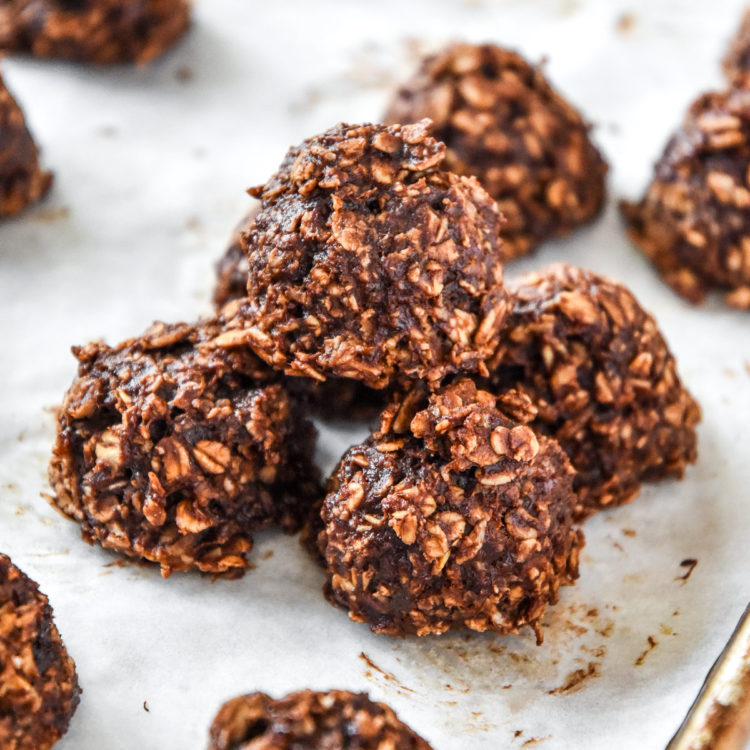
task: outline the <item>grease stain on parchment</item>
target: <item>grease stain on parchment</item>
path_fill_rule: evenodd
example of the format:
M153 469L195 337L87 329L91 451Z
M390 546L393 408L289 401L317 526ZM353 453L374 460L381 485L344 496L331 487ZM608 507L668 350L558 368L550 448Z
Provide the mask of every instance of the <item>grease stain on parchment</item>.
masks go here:
M365 677L381 689L395 691L416 703L455 708L446 714L445 728L468 735L507 729L509 742L530 701L545 697L557 701L588 688L604 671L608 653L608 640L616 631L613 615L618 608L614 603L595 607L577 601L552 608L543 619L544 645L537 648L532 632L505 637L490 633L448 633L436 638L407 638L394 644L387 653L361 652L359 657L363 664ZM524 739L540 742L548 737L529 738L530 731ZM497 710L488 711L488 700L490 705L496 701Z
M564 682L559 686L547 691L548 695L557 695L577 692L583 688L586 681L590 678L595 677L599 677L601 673L601 663L597 662L589 662L586 668L582 668L575 670L567 675Z

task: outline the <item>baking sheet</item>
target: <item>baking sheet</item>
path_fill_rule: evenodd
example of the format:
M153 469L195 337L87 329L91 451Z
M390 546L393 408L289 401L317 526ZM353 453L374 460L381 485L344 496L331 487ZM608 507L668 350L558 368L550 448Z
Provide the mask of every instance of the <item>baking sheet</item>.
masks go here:
M603 272L626 282L657 317L679 361L681 374L703 407L699 462L682 482L646 487L633 504L589 520L580 578L545 619L545 644L537 649L531 632L518 637L466 634L399 640L374 635L325 602L320 592L323 577L293 539L273 532L259 536L252 558L256 568L240 581L213 583L196 575L176 575L165 582L153 568L119 564L117 556L81 542L77 525L60 518L41 497L54 427L52 411L75 373L69 345L104 336L110 343L141 331L154 319L189 320L208 310L214 262L248 203L244 189L268 177L289 145L340 120L377 119L393 84L408 74L419 51L453 38L496 41L548 62L549 77L596 123L596 137L611 163L611 199L640 192L652 162L692 96L720 83L718 58L741 9L740 0L661 0L414 0L410 2L198 0L193 32L174 52L148 70L98 70L31 60L6 60L2 72L27 114L56 182L48 201L0 227L0 547L49 594L61 632L77 664L84 694L61 750L203 747L212 715L224 699L258 689L277 695L303 687L364 690L389 703L439 750L518 748L662 748L676 728L750 597L750 562L747 555L750 472L750 317L713 301L700 310L688 307L667 289L623 236L613 206L597 224L509 269L509 273L562 259ZM365 428L322 426L319 455L326 471ZM699 561L688 581L681 561Z

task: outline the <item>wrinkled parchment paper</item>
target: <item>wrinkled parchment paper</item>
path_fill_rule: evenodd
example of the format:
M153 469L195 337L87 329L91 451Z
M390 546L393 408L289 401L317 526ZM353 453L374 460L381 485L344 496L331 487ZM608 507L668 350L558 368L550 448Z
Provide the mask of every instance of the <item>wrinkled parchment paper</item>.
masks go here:
M720 84L718 59L741 9L741 0L385 0L378 2L197 0L194 29L184 43L151 68L102 70L31 60L8 60L1 65L7 82L22 104L57 182L47 202L0 226L0 547L49 594L59 627L78 668L84 696L61 750L204 748L208 725L222 700L257 689L277 695L303 687L364 690L389 703L439 750L664 748L750 597L749 525L750 493L750 315L727 310L716 299L701 309L689 307L669 291L623 235L613 202L639 193L666 138L695 93ZM633 504L588 521L581 577L546 617L544 646L536 648L532 633L507 638L474 634L399 640L373 635L325 602L320 592L323 577L293 538L273 533L261 535L251 558L257 567L241 581L215 582L190 574L162 580L155 568L118 564L117 556L82 543L77 526L57 515L42 498L54 425L52 410L75 374L69 347L102 336L112 343L142 330L154 319L189 320L208 311L214 262L248 203L244 189L266 179L289 145L340 120L378 119L392 85L410 72L419 51L453 38L495 41L547 62L548 75L596 123L595 135L611 163L611 208L598 223L510 268L509 273L562 259L603 272L627 283L657 318L679 361L681 374L704 408L699 461L683 482L646 487ZM322 426L319 455L326 471L364 429ZM688 559L699 561L688 580L682 580Z

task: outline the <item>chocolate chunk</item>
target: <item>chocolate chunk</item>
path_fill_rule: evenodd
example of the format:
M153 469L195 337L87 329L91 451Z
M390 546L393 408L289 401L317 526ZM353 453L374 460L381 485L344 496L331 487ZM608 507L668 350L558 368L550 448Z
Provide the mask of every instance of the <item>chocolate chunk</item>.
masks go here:
M529 64L517 53L491 45L455 44L425 59L416 75L397 92L385 116L386 122L413 122L427 116L435 122L434 136L447 144L445 168L462 175L475 175L495 200L506 221L501 230L503 257L507 260L526 254L548 238L564 235L598 215L604 205L607 165L589 138L589 128L579 113L551 86L539 68Z
M691 106L681 129L673 136L655 167L653 180L642 200L637 203L622 203L622 209L630 236L654 264L666 283L690 302L701 303L710 289L724 290L728 304L750 310L750 89L729 92L704 94Z
M79 702L80 691L74 663L65 648L53 620L53 613L46 596L40 592L37 584L16 568L7 556L0 554L0 747L10 750L48 750L64 735Z
M38 149L26 125L23 113L0 78L0 217L17 214L30 204L40 199L48 190L52 181L52 175L41 170L38 159Z
M732 40L727 54L724 60L724 70L727 77L734 87L750 88L750 8L744 14L739 28L735 36Z
M686 465L697 459L695 426L700 418L700 409L680 381L674 359L655 322L624 286L572 266L554 265L514 280L508 285L515 301L508 331L491 366L490 381L483 386L499 395L509 390L531 404L533 429L557 439L578 473L574 483L578 497L575 513L579 520L600 509L633 500L642 482L683 476Z
M495 397L465 378L428 396L418 388L384 410L378 432L345 454L330 485L321 513L323 528L316 538L328 571L327 595L332 602L349 610L350 619L368 623L374 632L393 635L441 633L453 628L513 633L528 624L542 641L539 621L547 605L556 601L559 586L577 579L578 559L584 536L572 527L574 470L557 442L504 415Z
M325 693L303 690L275 700L262 693L253 693L230 700L222 706L211 727L209 750L346 750L431 750L430 745L399 720L394 711L384 704L371 701L367 695L334 690Z
M309 512L309 506L319 497L318 474L312 462L316 432L274 372L244 347L234 348L224 337L222 321L216 320L194 325L157 323L144 335L111 348L98 342L73 350L80 362L78 376L67 394L59 416L58 434L50 467L50 480L56 495L53 503L64 513L81 524L84 538L127 555L160 563L164 575L193 568L213 574L241 575L247 567L246 554L252 547L252 532L273 525L294 532Z
M106 64L133 62L144 64L159 56L183 36L189 25L190 7L184 0L4 0L0 5L0 50L13 53L25 53L45 58L57 58L87 63Z
M493 353L509 307L498 248L499 216L495 204L475 180L439 170L445 148L428 135L428 122L408 126L340 125L291 149L277 174L264 186L250 192L262 199L262 209L242 239L249 261L248 297L231 327L266 361L289 374L323 380L332 376L356 379L373 388L383 388L402 378L423 378L434 383L449 373L483 371L483 361Z

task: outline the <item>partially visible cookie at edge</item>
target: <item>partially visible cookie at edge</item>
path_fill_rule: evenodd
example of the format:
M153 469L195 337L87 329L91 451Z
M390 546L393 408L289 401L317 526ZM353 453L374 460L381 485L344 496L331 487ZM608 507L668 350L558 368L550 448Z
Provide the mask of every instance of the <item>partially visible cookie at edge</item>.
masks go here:
M101 65L134 62L144 64L161 55L184 35L190 25L190 6L186 0L81 0L62 2L58 0L4 0L0 5L0 52L25 53L44 58L54 58Z
M392 709L385 704L373 702L366 694L337 690L325 692L302 690L275 700L260 692L237 697L225 703L218 712L210 729L209 750L378 750L431 750L431 746L398 718Z
M17 568L7 556L0 553L0 747L10 750L49 750L66 733L71 719L78 705L80 692L74 662L67 652L54 622L52 609L46 596L39 591L38 585Z
M29 205L41 199L47 192L52 182L52 174L41 169L39 162L39 152L32 136L27 127L23 112L0 78L0 217L18 214Z
M651 261L664 280L673 290L693 304L702 303L710 291L722 292L728 305L750 311L750 88L731 91L704 94L692 104L680 128L669 141L654 168L654 176L643 198L637 202L623 202L621 207L629 235Z

